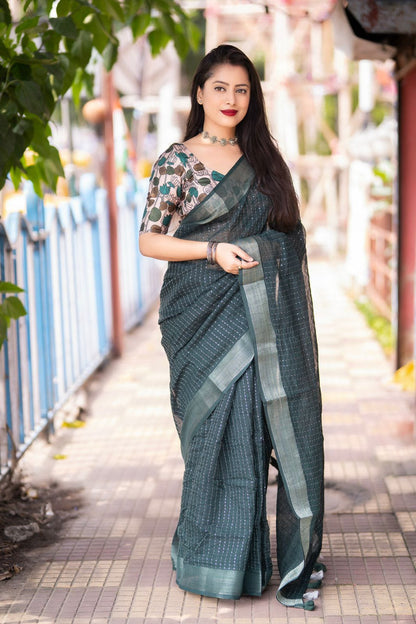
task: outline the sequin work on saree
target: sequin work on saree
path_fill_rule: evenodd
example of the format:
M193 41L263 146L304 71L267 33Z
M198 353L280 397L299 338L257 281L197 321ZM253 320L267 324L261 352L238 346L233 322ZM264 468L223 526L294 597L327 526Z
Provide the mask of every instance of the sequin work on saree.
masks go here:
M277 558L281 581L277 593L278 600L289 606L302 607L304 594L321 548L323 508L323 446L317 352L303 229L301 224L289 235L266 228L269 199L256 188L253 171L243 156L210 194L184 218L174 236L185 239L237 243L260 263L257 267L232 275L201 260L169 263L161 293L160 322L163 344L170 363L172 410L180 438L185 467L180 517L172 546L172 559L179 587L203 595L232 599L245 595L259 596L270 580L272 569L268 527L265 504L270 454L273 446L279 467L277 505Z

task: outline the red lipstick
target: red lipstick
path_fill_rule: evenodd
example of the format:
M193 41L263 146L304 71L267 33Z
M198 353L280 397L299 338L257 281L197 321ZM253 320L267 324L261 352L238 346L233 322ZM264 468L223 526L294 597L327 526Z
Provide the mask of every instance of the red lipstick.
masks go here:
M221 110L221 113L228 116L235 116L237 114L237 110L232 109L229 109L225 110Z

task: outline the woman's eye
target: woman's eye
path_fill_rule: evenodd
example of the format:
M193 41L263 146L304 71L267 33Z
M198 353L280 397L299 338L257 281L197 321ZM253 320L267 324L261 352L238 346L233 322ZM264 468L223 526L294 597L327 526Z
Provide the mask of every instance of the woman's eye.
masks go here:
M224 87L218 86L216 86L215 89L217 91L224 91Z
M237 93L243 94L246 94L247 93L247 89L243 88L239 89L238 88Z

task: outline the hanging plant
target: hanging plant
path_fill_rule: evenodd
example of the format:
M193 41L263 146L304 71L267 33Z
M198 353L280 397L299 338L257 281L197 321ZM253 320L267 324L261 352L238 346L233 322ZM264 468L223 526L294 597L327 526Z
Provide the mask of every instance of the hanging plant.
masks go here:
M84 0L26 0L20 3L9 0L0 0L0 144L8 148L0 150L0 189L9 175L17 189L22 178L30 179L37 193L42 196L42 184L55 191L58 178L64 174L58 151L51 141L51 119L57 104L70 88L74 102L78 107L82 88L92 97L94 79L93 64L100 56L105 70L110 71L118 57L120 41L118 35L123 28L129 28L134 42L140 37L147 38L152 54L157 55L172 40L180 57L184 58L190 49L198 49L201 32L176 0L95 0L91 2Z

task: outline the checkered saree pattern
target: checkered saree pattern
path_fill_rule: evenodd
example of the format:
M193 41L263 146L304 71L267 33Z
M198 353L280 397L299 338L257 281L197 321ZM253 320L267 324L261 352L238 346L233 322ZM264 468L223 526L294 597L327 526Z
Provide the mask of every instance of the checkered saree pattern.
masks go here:
M238 278L201 260L169 263L161 294L160 320L162 339L170 364L172 410L181 440L185 469L180 517L172 546L172 557L179 587L203 595L235 599L244 594L259 595L270 580L271 570L269 535L265 506L269 458L273 446L279 466L277 512L277 557L281 581L276 597L286 605L302 607L302 598L321 547L323 506L323 447L317 353L303 230L301 224L291 235L269 230L266 225L269 201L255 186L252 169L242 157L231 171L201 203L184 220L174 236L185 239L236 242L260 263L256 268L240 272Z

